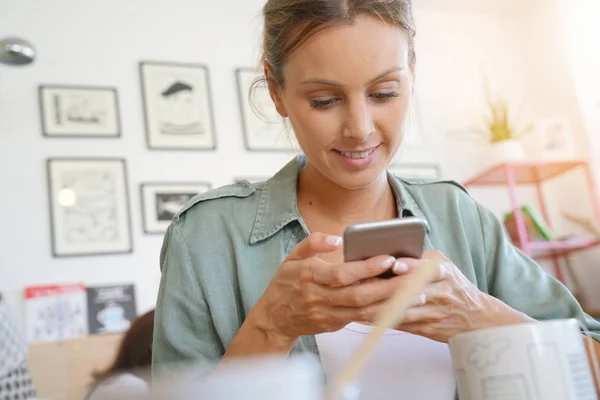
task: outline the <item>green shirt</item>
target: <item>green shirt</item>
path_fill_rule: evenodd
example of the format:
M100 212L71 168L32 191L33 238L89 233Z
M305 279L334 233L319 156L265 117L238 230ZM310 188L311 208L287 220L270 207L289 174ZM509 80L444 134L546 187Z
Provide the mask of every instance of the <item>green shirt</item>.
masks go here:
M300 155L266 182L254 184L241 182L198 195L187 204L174 218L166 233L160 257L162 276L156 309L153 351L153 367L174 362L211 362L219 360L238 331L249 311L262 295L279 266L294 247L309 234L297 208L296 189L298 172L307 160ZM412 215L426 219L429 225L426 238L426 249L439 249L481 290L536 319L578 318L594 334L600 333L600 324L587 315L565 286L547 274L532 260L509 242L497 217L470 197L463 187L453 181L409 181L387 174L398 203L398 216ZM315 336L303 336L297 341L292 352L318 352Z

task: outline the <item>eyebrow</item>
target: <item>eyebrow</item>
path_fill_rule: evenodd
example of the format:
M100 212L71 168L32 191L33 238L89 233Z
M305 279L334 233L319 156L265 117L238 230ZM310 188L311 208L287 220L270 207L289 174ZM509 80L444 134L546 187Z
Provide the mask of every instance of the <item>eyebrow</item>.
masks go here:
M329 80L323 79L314 78L310 79L301 82L301 84L322 84L337 87L341 87L342 85L341 83ZM384 77L392 73L393 72L400 71L404 70L404 67L393 67L386 70L369 81L368 83L371 84Z

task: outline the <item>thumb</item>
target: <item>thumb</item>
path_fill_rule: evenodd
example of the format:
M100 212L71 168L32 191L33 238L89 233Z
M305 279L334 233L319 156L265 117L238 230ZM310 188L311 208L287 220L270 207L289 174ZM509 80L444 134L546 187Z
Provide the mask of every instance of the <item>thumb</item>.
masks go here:
M299 243L292 251L288 257L288 260L301 260L312 257L320 253L328 253L333 251L340 247L342 243L342 238L338 236L329 235L322 233L315 232Z

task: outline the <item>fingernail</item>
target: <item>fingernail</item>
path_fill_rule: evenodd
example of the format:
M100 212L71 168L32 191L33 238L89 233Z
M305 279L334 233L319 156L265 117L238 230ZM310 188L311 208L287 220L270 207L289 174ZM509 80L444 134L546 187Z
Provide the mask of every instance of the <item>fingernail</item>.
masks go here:
M396 260L394 257L389 257L391 258L386 259L381 265L382 268L387 270L393 266Z
M426 295L424 294L422 294L419 296L420 304L425 304L427 300Z
M337 247L341 245L342 241L342 238L338 236L327 236L325 240L326 244L333 247Z
M408 265L402 262L398 261L399 262L396 262L393 268L393 272L396 273L404 273L408 271Z

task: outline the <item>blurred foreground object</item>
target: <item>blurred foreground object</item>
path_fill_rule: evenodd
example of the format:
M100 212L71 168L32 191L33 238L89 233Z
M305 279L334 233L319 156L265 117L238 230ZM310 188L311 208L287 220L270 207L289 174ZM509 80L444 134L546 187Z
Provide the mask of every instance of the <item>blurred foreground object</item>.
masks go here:
M15 317L9 308L10 307L0 292L0 400L12 400L31 399L36 397L36 392L30 377L26 362L27 352L27 345L19 330Z
M19 38L12 37L0 40L0 63L8 65L24 65L32 63L34 61L36 53L32 45L24 40Z
M323 385L321 371L318 361L314 355L306 354L288 359L284 356L279 357L257 358L224 361L217 366L209 366L201 365L189 368L174 366L168 375L154 374L152 388L147 394L132 395L126 392L118 399L147 400L159 400L167 399L180 400L187 399L220 400L238 399L251 400L319 400L323 398Z

